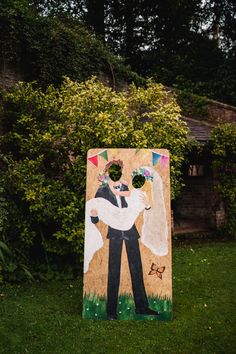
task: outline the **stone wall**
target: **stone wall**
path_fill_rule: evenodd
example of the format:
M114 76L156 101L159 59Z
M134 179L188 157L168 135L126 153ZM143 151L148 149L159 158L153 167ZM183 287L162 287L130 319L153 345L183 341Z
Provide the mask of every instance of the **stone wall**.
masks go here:
M22 81L23 81L23 76L17 68L5 65L0 68L0 90L7 90L16 84L17 82Z
M209 101L208 106L208 110L209 120L216 123L235 122L236 122L236 107L235 107L225 104L215 101Z

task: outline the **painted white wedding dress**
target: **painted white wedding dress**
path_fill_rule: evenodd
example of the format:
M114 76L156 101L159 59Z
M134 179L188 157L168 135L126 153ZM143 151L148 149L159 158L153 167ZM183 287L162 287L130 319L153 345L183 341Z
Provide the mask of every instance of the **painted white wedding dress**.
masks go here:
M141 236L142 243L152 251L156 255L163 256L168 253L168 240L167 242L168 232L165 204L164 200L162 182L161 178L157 172L150 167L145 167L147 170L148 168L153 175L152 190L152 208L149 210L145 210L145 204L140 199L141 196L147 194L139 189L132 189L129 197L125 197L128 207L126 208L119 208L115 206L107 200L103 198L94 198L86 202L85 221L85 236L84 259L84 272L88 271L90 263L96 251L100 249L103 245L103 240L101 235L95 224L94 225L91 221L90 213L92 209L96 209L98 213L98 218L106 224L117 230L125 231L131 229L140 213L144 210L144 219Z
M126 208L119 208L111 203L107 200L103 198L94 198L90 200L86 203L86 209L90 210L95 208L98 212L98 218L106 224L111 226L112 228L117 229L122 231L129 230L133 225L140 212L145 209L145 204L140 201L139 197L145 193L138 189L133 189L130 193L130 197L125 197L126 203L127 201L128 207Z

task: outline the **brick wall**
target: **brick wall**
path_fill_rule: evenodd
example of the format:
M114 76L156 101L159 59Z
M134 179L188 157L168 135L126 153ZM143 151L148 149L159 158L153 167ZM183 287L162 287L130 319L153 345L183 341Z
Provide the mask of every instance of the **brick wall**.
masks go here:
M223 225L225 218L225 213L223 203L220 197L215 188L217 182L214 175L209 172L208 174L200 177L188 177L190 176L184 178L185 186L182 191L181 197L174 203L174 217L175 221L183 219L188 220L192 220L196 223L204 222L210 226L215 228L219 228Z
M225 219L225 211L223 205L221 209L216 211L213 215L215 224L215 227L218 229L224 225Z

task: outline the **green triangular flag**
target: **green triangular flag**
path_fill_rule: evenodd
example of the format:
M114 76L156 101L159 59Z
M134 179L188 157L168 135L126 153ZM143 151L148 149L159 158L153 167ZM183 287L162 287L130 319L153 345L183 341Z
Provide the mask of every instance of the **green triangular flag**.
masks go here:
M102 156L104 159L108 161L108 155L107 150L104 150L98 154L100 155L98 156Z

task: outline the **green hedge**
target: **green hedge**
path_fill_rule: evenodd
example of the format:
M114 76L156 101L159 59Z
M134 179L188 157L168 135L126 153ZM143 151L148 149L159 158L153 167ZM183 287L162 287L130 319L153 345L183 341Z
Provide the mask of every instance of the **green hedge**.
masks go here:
M187 142L187 129L185 123L180 120L180 110L175 100L168 96L163 86L149 81L146 88L138 88L132 85L127 93L117 93L93 78L83 83L74 82L67 78L59 89L51 86L45 92L31 84L22 83L4 95L1 117L1 122L4 130L0 140L0 178L2 187L0 209L1 238L10 246L16 247L24 251L35 249L39 252L53 253L59 255L79 254L82 260L83 250L85 181L86 175L86 154L89 148L106 147L168 148L171 153L171 175L172 197L178 194L181 188L181 167ZM153 118L142 124L140 119L146 117Z

